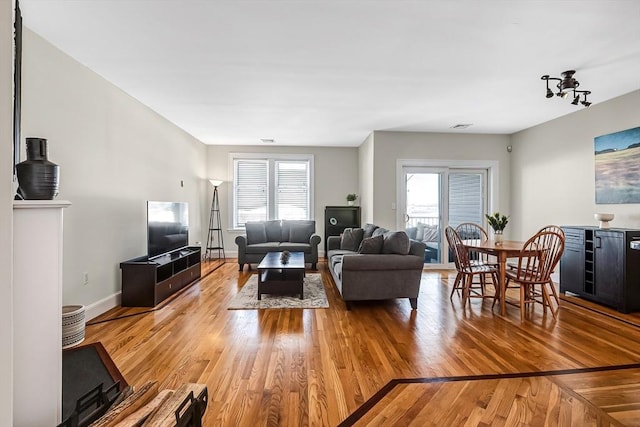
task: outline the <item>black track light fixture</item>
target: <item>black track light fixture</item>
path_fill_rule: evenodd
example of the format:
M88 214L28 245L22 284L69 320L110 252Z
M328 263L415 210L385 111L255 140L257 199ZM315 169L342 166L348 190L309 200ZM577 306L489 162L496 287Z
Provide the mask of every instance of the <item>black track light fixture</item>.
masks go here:
M549 80L557 81L556 87L557 89L556 95L564 99L568 98L570 94L573 94L571 104L576 105L581 104L586 107L592 104L586 100L586 96L592 92L588 91L577 90L580 83L574 78L575 70L569 70L561 73L561 78L551 77L548 75L543 75L541 79L546 81L546 98L552 98L554 94L549 87ZM580 102L580 94L584 94L584 100Z
M588 91L582 91L582 92L584 96L584 100L580 102L584 107L589 107L592 103L587 101L587 95L588 95L592 92Z
M547 75L543 76L542 75L542 79L546 80L546 98L552 98L554 95L550 88L549 87L549 81L548 83L549 76Z
M573 101L570 103L573 105L578 105L580 100L580 96L579 94L575 95L575 93L575 90L574 92L575 97L574 95L574 97Z

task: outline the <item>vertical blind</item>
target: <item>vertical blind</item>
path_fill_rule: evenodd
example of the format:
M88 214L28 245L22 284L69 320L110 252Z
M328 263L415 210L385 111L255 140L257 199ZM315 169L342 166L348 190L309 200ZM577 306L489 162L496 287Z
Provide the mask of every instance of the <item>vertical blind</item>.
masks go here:
M276 208L275 219L309 219L309 171L307 162L283 161L276 161L276 181L275 204Z
M306 160L248 159L234 159L234 213L233 224L234 228L242 228L247 221L254 221L274 219L310 219L311 193L310 162Z
M235 215L234 222L234 226L242 226L248 221L268 220L268 164L266 160L235 160L235 166L234 211Z
M449 175L449 225L455 227L461 223L470 222L480 224L484 224L483 179L483 175L479 173L455 173L451 172Z

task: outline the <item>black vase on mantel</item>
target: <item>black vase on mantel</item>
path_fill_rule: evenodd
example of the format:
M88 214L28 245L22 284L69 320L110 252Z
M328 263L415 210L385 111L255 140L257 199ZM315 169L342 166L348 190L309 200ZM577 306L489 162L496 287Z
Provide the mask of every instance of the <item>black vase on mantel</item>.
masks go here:
M59 181L59 166L47 160L48 154L47 138L26 138L26 146L27 160L23 161L16 165L16 170L19 184L18 195L26 200L52 200L58 195Z

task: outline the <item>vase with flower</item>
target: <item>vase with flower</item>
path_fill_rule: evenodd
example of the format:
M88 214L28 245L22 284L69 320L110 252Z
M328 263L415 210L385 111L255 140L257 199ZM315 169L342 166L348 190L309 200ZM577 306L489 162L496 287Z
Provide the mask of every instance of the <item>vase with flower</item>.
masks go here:
M501 244L503 240L503 233L505 228L508 223L509 217L501 214L498 212L496 212L492 215L485 214L486 217L489 224L492 228L494 232L494 239L497 244Z

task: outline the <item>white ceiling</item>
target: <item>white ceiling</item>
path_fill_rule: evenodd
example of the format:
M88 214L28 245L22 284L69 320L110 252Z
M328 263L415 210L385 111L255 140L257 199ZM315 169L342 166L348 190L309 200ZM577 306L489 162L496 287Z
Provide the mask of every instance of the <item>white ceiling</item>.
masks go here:
M640 0L445 1L365 0L228 0L20 0L24 25L206 144L259 144L261 138L272 138L281 145L358 146L372 130L484 133L512 133L583 108L560 98L546 99L543 73L558 77L563 70L574 69L581 88L591 90L590 102L598 103L640 88ZM467 130L452 130L453 124L473 123Z

